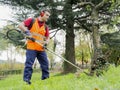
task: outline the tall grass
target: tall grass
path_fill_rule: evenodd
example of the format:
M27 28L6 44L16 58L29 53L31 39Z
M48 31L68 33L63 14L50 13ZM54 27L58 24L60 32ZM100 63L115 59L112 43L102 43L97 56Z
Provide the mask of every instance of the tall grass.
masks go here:
M109 70L103 74L103 75L99 77L94 77L96 76L92 77L88 76L83 73L81 73L79 77L77 77L73 74L69 74L65 75L56 74L52 73L50 78L42 81L41 79L40 81L40 73L34 73L32 77L32 85L26 85L22 80L22 75L18 75L10 76L7 78L3 80L0 80L0 90L120 90L120 66L116 68L117 67L111 66L110 66Z

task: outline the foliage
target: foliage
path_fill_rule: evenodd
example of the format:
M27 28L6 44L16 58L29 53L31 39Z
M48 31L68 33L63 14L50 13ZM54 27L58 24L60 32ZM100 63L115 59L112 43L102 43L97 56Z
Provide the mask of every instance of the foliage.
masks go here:
M26 47L25 40L24 41L20 41L24 39L25 39L23 34L23 33L19 31L21 33L16 32L16 29L12 29L8 31L9 33L10 34L6 33L9 35L8 40L9 38L9 43L11 43L15 46L18 47L21 46L24 50Z
M7 42L5 34L3 31L0 31L0 42L1 42L0 46L0 50L5 50L7 47L8 40Z
M77 28L76 25L74 28L78 30L78 28L82 28L88 31L92 31L89 27L91 26L93 22L92 23L91 13L94 7L98 5L104 1L105 2L100 8L98 12L99 14L99 22L95 23L97 24L101 24L99 25L106 24L112 24L110 23L114 21L111 19L117 16L119 16L120 13L119 10L120 7L119 6L120 3L118 1L114 0L96 0L98 1L94 0L86 0L86 2L84 2L77 0L69 0L69 2L68 3L72 5L73 9L71 10L73 10L72 14L74 17L74 22L78 24ZM64 30L66 25L66 18L64 17L64 13L68 13L69 12L64 12L63 7L64 9L65 3L66 2L68 1L66 0L57 1L55 0L50 0L52 1L47 0L43 1L44 0L38 0L34 1L30 0L31 1L23 0L1 0L0 2L6 4L14 6L18 6L20 7L21 5L23 10L23 7L31 10L35 12L32 13L38 12L37 13L39 16L39 11L44 8L49 8L51 11L51 17L49 21L49 24L53 30L55 28L59 29L60 28ZM80 6L79 4L80 2Z
M39 1L41 0L34 1L30 0L32 1L20 0L21 1L15 0L6 0L8 1L4 0L1 0L0 2L4 4L11 5L15 6L13 7L17 12L17 13L16 14L24 17L25 18L21 20L24 20L27 16L28 18L29 13L30 14L33 14L34 12L35 16L38 16L41 10L47 8L51 9L51 16L49 21L48 22L52 29L60 27L62 27L61 21L62 20L57 17L59 16L61 12L58 10L57 11L57 6L62 4L64 3L57 1L56 3L54 0L48 1L50 0L41 1L43 0ZM16 8L16 7L18 7L20 8L17 8L19 10L17 11ZM22 18L18 17L18 21L19 20ZM21 13L19 15L19 12L23 12ZM32 10L32 13L31 12Z
M6 62L1 64L0 65L0 70L10 70L11 68L11 67L10 63ZM24 68L24 64L20 63L15 63L13 64L14 68L12 69L23 69Z
M120 31L115 31L117 32L110 33L106 33L102 35L101 34L101 39L103 43L103 53L105 54L107 52L111 53L110 54L108 58L107 57L107 61L110 63L114 63L117 67L117 65L120 65L120 59L119 61L120 57L120 49L119 51L120 47Z
M7 48L9 43L11 43L15 46L20 47L20 45L23 49L27 48L25 46L25 42L18 41L14 41L10 40L7 36L7 32L10 30L15 29L16 31L16 29L15 25L10 24L8 25L2 28L4 29L1 30L1 34L5 35L3 36L5 37L0 37L0 40L3 40L0 42L3 42L0 47L3 47L3 50L5 46ZM10 33L11 37L12 35L15 36L16 35L18 37L23 38L23 35L22 34L18 35L18 33L12 32Z
M119 47L110 47L107 45L103 45L102 48L103 54L105 55L107 62L111 64L115 64L116 66L120 65L120 52Z
M6 3L6 4L18 6L18 5L22 5L22 6L27 8L36 10L40 10L44 7L51 9L51 16L52 16L49 22L49 26L50 25L52 29L56 29L57 27L58 31L60 29L66 30L66 51L65 55L68 60L74 60L74 30L80 30L80 28L83 30L87 31L92 32L96 31L95 34L93 35L97 35L97 32L100 26L101 25L106 24L110 24L113 22L115 22L111 19L120 15L119 7L120 9L120 7L117 1L115 0L88 0L82 1L76 0L72 1L74 0L49 0L37 1L39 0L34 1L30 0L31 1L21 0L1 0L2 3ZM100 36L99 35L94 38L93 42L96 42L99 39L96 37ZM95 45L93 46L97 46L100 43L94 44L96 43L92 43ZM96 50L93 51L97 51L98 47L94 47ZM59 5L62 9L58 8ZM73 25L76 24L77 24L77 26ZM97 58L97 55L93 55L96 56ZM60 15L61 17L61 18L59 17ZM97 54L97 52L94 53Z
M110 33L106 33L102 35L101 34L101 38L102 42L108 45L110 46L108 47L111 47L116 48L114 47L119 48L120 48L120 31L116 31L118 32Z
M101 76L99 75L103 74L104 71L107 71L110 64L103 58L97 58L97 59L94 64L94 67L91 69L95 70L96 77L97 76Z
M0 50L5 50L7 46L7 41L2 39L0 39L1 44L0 45Z
M34 73L32 78L32 82L33 82L31 86L25 84L22 80L22 75L16 75L10 76L4 80L1 80L0 83L0 90L40 90L38 89L45 90L119 90L120 88L120 72L119 74L120 70L120 65L119 67L111 66L110 66L108 71L103 73L103 75L99 77L92 77L85 75L87 74L82 73L81 72L79 77L77 77L73 74L62 75L54 73L52 73L50 78L46 80L42 81L43 80L39 80L40 76L40 74L38 73Z
M82 45L80 45L75 48L76 58L79 62L80 61L82 60L82 57L84 57L84 61L89 61L91 58L88 45L86 44L88 43L82 42ZM83 56L82 54L83 52Z

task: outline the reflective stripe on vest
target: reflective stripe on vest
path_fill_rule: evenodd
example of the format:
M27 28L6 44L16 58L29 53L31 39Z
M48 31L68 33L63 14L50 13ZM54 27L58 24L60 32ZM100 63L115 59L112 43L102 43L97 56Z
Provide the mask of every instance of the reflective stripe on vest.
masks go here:
M45 32L46 34L45 25L44 23L43 26L39 27L38 19L35 19L35 22L33 24L31 29L30 30L31 34L32 32L32 37L36 39L37 40L44 41L45 39ZM43 47L37 43L30 40L28 40L27 45L27 49L40 51L44 51ZM35 32L36 34L36 35L34 34ZM37 35L37 34L38 34L39 35ZM42 37L41 38L41 36L42 36ZM41 44L42 44L42 43L41 42Z

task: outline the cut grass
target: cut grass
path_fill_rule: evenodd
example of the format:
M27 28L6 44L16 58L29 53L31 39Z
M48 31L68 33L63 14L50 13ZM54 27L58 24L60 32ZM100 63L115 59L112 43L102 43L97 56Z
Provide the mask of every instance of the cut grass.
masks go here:
M54 74L52 73L50 78L45 80L40 80L40 73L34 73L32 77L32 85L25 85L27 84L22 81L22 75L16 75L10 76L7 78L3 80L0 80L0 90L120 90L120 66L116 68L117 67L111 66L109 70L106 72L103 73L105 74L99 77L94 77L96 76L92 77L88 76L83 73L81 73L79 78L78 78L73 74L69 73L71 74L62 75Z

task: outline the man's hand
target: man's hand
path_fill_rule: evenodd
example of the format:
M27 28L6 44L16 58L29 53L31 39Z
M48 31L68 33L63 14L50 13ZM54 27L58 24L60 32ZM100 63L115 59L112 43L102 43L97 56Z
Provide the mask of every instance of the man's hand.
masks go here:
M34 40L36 39L32 38L30 31L31 30L26 30L24 33L28 36L26 38L34 42L36 41Z
M44 44L43 47L45 49L47 49L47 44Z
M31 36L30 30L26 30L24 33L29 36Z

